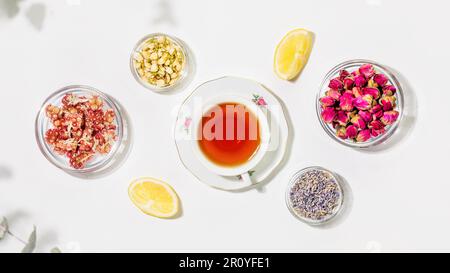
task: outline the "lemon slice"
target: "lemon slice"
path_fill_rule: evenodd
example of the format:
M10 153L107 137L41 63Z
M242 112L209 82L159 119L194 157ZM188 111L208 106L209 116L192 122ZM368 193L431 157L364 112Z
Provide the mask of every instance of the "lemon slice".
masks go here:
M312 49L314 35L310 31L303 29L296 29L286 34L276 48L274 60L274 69L277 76L284 80L293 80L302 70L307 62Z
M179 200L177 195L171 186L164 182L153 178L139 178L130 183L128 191L129 197L134 204L143 212L149 215L161 218L172 218L179 212Z

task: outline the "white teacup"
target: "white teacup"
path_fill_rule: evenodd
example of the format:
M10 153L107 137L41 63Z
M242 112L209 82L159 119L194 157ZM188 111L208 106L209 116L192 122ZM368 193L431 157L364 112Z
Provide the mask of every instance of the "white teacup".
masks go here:
M208 159L199 146L198 139L191 141L194 153L200 162L210 171L219 175L226 176L240 176L246 183L253 184L251 177L249 172L256 167L258 163L262 160L268 149L270 140L270 130L268 120L266 114L255 103L248 99L243 98L238 95L221 95L202 103L202 108L196 117L194 114L193 123L193 127L194 137L197 137L200 131L202 117L215 106L225 103L236 103L245 106L246 110L251 112L258 119L259 127L260 145L250 159L241 165L229 167L219 165Z

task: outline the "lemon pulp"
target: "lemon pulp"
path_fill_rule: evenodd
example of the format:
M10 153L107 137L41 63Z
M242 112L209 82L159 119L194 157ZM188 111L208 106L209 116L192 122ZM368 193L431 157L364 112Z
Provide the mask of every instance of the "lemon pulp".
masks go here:
M162 218L170 218L175 216L179 210L179 202L177 194L170 185L162 181L152 178L141 178L132 182L129 187L128 192L130 198L134 205L146 214Z
M274 60L274 70L278 77L284 80L292 80L302 71L308 60L312 49L314 34L308 30L302 29L296 29L291 31L285 35L276 48Z

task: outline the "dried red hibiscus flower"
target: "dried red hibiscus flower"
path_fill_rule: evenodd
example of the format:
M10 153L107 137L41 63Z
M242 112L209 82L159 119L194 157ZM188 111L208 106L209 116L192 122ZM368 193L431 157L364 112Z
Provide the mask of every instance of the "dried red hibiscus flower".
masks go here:
M330 88L323 97L320 98L320 103L322 108L321 117L324 122L331 124L336 131L336 135L343 139L351 139L357 142L366 142L372 137L376 137L385 133L388 126L396 122L399 116L399 112L395 110L397 103L395 95L396 91L395 86L391 85L386 75L377 73L372 64L366 64L351 73L345 70L340 71L339 76L331 80L328 87Z
M46 107L46 114L52 123L54 128L47 130L45 137L46 142L53 147L54 151L60 154L68 157L71 166L76 169L83 169L89 161L94 157L96 153L104 155L109 153L113 145L117 138L115 120L115 112L111 109L103 110L103 100L97 96L87 97L74 95L69 93L64 96L60 107L51 104Z

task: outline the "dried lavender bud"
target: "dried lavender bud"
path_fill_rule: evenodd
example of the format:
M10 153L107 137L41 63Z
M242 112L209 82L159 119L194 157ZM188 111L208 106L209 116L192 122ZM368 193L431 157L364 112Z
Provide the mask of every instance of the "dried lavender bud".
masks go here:
M315 168L312 168L307 170L296 179L291 187L289 197L293 212L301 218L315 222L323 222L334 216L339 210L342 200L342 191L338 183L333 175L327 171Z

